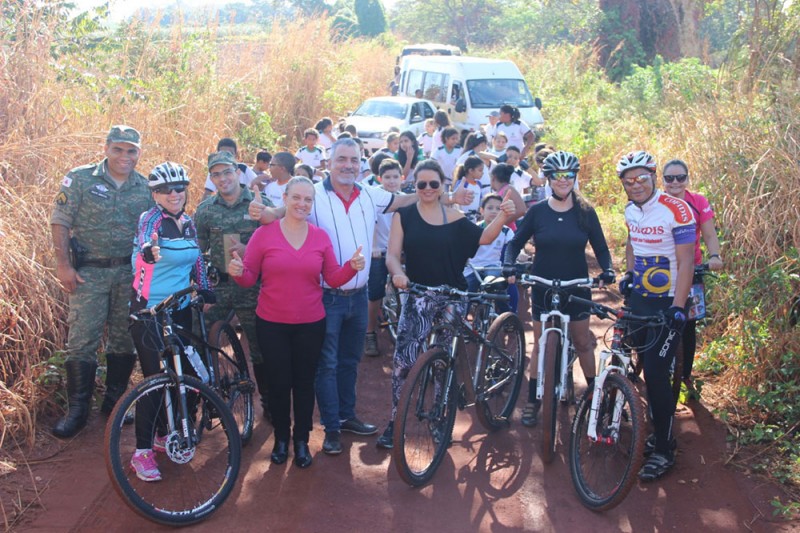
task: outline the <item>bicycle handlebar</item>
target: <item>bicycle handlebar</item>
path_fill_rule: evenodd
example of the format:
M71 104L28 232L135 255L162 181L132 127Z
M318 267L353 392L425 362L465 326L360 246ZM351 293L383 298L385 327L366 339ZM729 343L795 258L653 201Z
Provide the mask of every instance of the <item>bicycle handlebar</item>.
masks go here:
M198 290L198 286L193 284L172 294L169 295L163 300L154 306L140 310L134 315L130 315L135 319L137 319L137 315L146 315L155 316L157 315L167 308L177 304L183 297Z
M481 292L473 292L463 291L446 285L438 286L429 286L417 283L409 282L407 288L408 292L419 295L429 292L467 299L483 299L509 302L510 296L506 294L496 294Z
M641 322L651 326L662 326L666 325L666 321L663 315L652 315L646 316L633 314L625 308L616 309L582 298L570 294L567 300L571 303L575 303L589 307L591 313L599 318L612 320L623 319L630 321Z
M550 280L538 276L527 274L522 274L517 282L518 284L534 286L537 285L545 287L558 289L572 287L598 288L600 279L598 278L582 278L570 280Z

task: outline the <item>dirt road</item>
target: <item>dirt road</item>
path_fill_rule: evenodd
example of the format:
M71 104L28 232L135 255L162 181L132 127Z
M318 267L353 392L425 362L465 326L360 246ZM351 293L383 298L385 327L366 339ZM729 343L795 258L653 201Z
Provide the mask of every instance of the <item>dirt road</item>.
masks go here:
M539 457L540 429L522 427L517 411L510 429L488 436L469 410L458 413L452 448L430 485L416 490L405 485L398 477L387 453L375 447L375 437L343 437L344 453L334 458L321 453L323 432L318 426L312 434L311 449L315 455L313 467L302 471L288 463L277 467L268 461L273 441L271 427L258 418L253 441L244 449L242 469L236 490L217 513L191 531L430 531L444 532L489 531L791 531L791 526L769 523L771 487L761 486L724 466L725 431L701 403L694 402L679 412L676 424L680 450L676 466L662 481L637 485L621 506L600 515L583 508L573 491L563 444L553 464L543 465ZM94 411L89 426L52 459L32 466L30 476L42 490L41 503L31 507L15 531L168 531L139 517L121 501L107 479L102 450L103 418ZM364 420L385 424L390 404L390 356L363 360L359 384L359 413ZM6 483L0 497L14 492ZM594 328L599 335L606 330L599 322ZM566 430L561 430L561 439L568 439ZM532 336L528 331L529 354ZM385 337L382 346L389 351Z

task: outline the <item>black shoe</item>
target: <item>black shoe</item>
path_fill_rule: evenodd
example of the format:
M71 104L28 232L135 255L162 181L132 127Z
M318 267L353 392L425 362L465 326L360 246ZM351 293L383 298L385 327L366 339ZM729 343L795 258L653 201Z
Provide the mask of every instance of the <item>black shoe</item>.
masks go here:
M644 451L643 456L648 457L653 454L655 450L656 440L655 434L650 434L647 438L645 442ZM677 440L673 437L670 442L670 451L674 453L677 448Z
M77 434L86 424L90 413L90 404L94 387L97 363L75 359L66 361L65 366L67 377L68 411L55 425L52 429L53 434L60 438L70 438Z
M270 457L272 463L278 465L282 464L286 462L288 458L288 441L284 440L276 440L274 446L273 450Z
M306 468L311 465L313 460L309 450L308 443L301 441L296 441L294 444L294 450L295 456L294 463L297 467L302 468Z
M393 448L393 421L388 423L388 424L382 435L378 438L376 442L376 446L383 449L390 450Z
M539 412L541 408L541 401L537 400L536 401L527 403L523 409L521 420L522 424L527 427L535 427L538 423Z
M376 425L364 423L354 416L353 418L342 422L341 425L341 431L346 432L353 433L358 435L367 436L377 433L378 429Z
M323 444L323 452L329 455L337 455L342 452L342 448L340 440L340 431L332 431L330 432L326 432L325 437Z
M653 481L661 477L669 471L674 464L674 452L669 452L665 454L654 452L645 462L645 463L639 472L639 479L643 481Z

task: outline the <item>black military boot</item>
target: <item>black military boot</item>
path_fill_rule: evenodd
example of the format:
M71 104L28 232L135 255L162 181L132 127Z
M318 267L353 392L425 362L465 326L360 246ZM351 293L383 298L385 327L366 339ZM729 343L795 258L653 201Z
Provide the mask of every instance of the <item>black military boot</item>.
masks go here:
M267 382L267 368L265 363L254 364L252 366L255 379L260 398L261 405L263 410L263 418L271 422L271 417L268 406L267 389L268 391Z
M65 363L65 367L67 375L68 413L55 424L52 431L55 436L61 438L71 438L76 434L86 425L90 411L91 399L93 394L97 364L94 362L70 359Z
M114 354L108 353L107 358L106 389L103 402L100 409L103 414L110 415L116 403L126 390L135 364L136 358L135 354Z

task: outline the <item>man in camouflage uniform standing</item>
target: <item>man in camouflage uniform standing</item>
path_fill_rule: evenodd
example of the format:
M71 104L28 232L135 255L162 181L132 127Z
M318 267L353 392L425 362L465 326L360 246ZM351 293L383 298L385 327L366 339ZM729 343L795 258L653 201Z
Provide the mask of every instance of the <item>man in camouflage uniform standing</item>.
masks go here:
M215 288L216 303L206 314L209 324L226 319L231 310L235 311L246 337L254 374L264 410L264 417L268 418L265 366L256 340L255 322L258 293L258 286L246 289L238 286L234 281L229 279L226 269L234 250L242 257L245 252L245 247L253 233L259 226L259 221L250 218L248 208L254 197L254 193L240 184L236 159L230 152L220 151L208 155L208 171L218 194L205 199L198 207L194 217L201 251L210 255L211 264L219 270L219 282ZM272 205L267 198L259 193L262 203Z
M70 438L86 425L89 414L97 362L97 352L107 325L109 334L105 344L107 356L106 392L101 411L108 414L126 388L135 360L132 340L128 332L128 304L132 283L131 253L139 215L153 205L146 178L134 170L141 152L141 137L138 131L127 126L115 126L110 129L104 148L105 159L99 163L74 168L64 177L51 217L51 227L57 264L57 277L69 296L68 341L65 365L70 409L52 428L57 437ZM78 253L69 254L72 237L72 251L83 250Z

